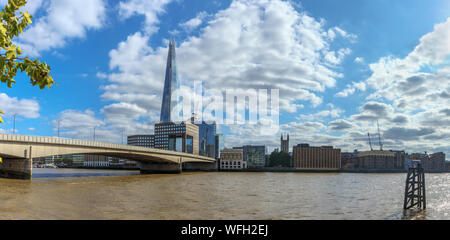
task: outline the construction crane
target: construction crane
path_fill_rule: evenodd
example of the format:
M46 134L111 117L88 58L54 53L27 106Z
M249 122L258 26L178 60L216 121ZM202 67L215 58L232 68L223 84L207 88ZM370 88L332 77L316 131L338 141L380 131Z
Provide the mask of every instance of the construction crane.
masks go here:
M378 133L379 139L380 151L383 151L381 140L381 135L379 125L379 123L377 119L377 123Z
M368 134L369 143L371 151L373 151L371 140L369 131Z

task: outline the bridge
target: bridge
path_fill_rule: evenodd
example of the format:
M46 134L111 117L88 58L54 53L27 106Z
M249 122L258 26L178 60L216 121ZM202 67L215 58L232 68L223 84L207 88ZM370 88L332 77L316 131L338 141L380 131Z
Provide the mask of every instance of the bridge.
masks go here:
M203 156L179 152L150 148L118 144L82 140L50 137L0 134L0 157L3 159L0 165L0 176L4 177L13 178L32 179L32 164L33 158L38 158L59 155L82 154L88 154L99 155L123 158L137 161L139 165L141 173L181 173L183 166L191 170L212 170L215 166L215 159Z

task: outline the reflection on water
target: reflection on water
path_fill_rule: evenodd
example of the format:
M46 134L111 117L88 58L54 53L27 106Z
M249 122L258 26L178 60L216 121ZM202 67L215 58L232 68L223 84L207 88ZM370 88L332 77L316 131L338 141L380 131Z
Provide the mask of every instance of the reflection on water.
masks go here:
M325 174L291 173L212 173L185 173L177 175L137 175L71 178L35 178L31 181L0 179L0 219L450 219L450 202L447 198L450 192L450 174L427 174L427 211L408 215L403 214L403 196L406 174L357 174L345 173L341 174L329 173ZM76 176L86 171L63 169Z

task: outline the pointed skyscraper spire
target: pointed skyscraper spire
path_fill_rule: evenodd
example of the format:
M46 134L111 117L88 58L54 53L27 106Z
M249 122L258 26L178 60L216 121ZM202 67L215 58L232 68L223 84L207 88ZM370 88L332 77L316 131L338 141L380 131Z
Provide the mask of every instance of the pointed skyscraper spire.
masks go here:
M175 51L176 47L175 39L171 39L169 43L169 48L167 62L164 87L162 102L160 120L163 123L175 121L180 116L171 116L172 113L180 113L182 117L182 112L180 111L181 107L179 103L179 83L177 75L176 60L176 53ZM176 112L173 108L177 108Z

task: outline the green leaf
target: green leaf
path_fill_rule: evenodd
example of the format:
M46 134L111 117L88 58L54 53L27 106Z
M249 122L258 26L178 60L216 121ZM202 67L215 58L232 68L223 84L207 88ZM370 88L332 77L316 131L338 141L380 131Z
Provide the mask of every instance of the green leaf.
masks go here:
M24 14L23 12L23 17L24 21L28 24L31 24L32 23L31 16L27 13L29 12L25 12Z
M13 46L11 46L7 49L6 58L8 59L15 58L16 56L16 47L12 45Z

